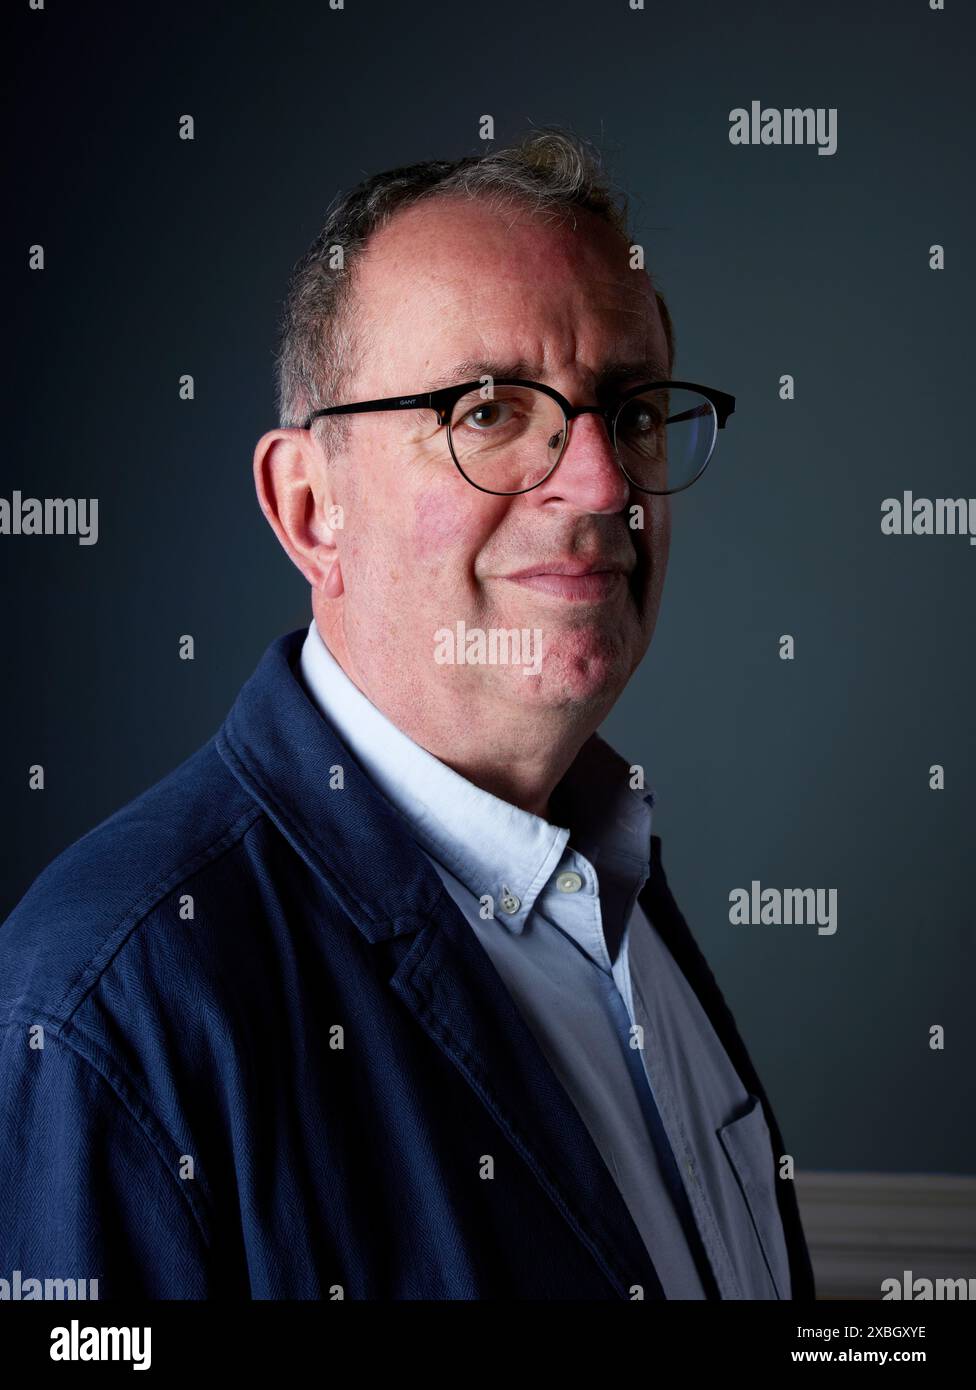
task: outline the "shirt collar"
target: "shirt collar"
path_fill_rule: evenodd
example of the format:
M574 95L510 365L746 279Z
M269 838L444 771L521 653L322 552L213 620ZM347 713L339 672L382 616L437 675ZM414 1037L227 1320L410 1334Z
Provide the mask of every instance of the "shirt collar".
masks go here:
M589 738L554 793L549 807L567 822L559 826L517 807L470 782L424 749L388 719L348 677L324 642L313 619L302 647L299 668L309 694L321 713L332 723L370 779L407 823L409 831L427 854L464 884L475 897L492 896L498 920L515 933L521 932L538 896L559 865L572 834L574 848L595 862L602 847L644 866L649 861L651 812L655 793L630 788L630 765L595 733ZM506 893L520 900L516 912L497 911Z

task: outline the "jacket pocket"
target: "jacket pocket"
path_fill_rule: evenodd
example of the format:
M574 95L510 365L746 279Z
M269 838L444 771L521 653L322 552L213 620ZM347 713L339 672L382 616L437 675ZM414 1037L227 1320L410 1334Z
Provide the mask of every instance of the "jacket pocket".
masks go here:
M771 1139L759 1098L750 1094L748 1111L717 1130L719 1140L735 1174L770 1278L779 1299L788 1299L792 1296L788 1254L776 1197L776 1171Z

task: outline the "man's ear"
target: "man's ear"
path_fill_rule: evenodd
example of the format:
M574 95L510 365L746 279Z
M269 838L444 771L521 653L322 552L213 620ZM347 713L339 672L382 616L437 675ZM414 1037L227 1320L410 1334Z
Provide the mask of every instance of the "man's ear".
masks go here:
M321 448L310 432L291 428L276 428L263 435L255 447L253 469L256 491L262 511L288 556L314 588L320 588L337 561L336 532L341 526L341 508L333 496L332 477Z

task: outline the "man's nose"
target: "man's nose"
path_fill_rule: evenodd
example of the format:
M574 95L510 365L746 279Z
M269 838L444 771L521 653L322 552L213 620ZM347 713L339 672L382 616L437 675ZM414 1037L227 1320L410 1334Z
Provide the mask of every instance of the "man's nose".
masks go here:
M630 485L618 464L606 421L600 411L583 410L566 424L568 438L560 461L553 473L535 492L538 500L561 498L586 511L613 513L622 511L630 499Z

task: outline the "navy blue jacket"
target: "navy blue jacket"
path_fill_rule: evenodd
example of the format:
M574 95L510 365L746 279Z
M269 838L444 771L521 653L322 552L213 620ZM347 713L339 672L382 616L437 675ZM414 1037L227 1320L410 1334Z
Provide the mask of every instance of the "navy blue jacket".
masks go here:
M295 671L303 629L273 642L215 737L174 771L70 847L43 872L0 931L0 1276L99 1279L99 1298L616 1299L663 1297L657 1274L600 1153L475 935L402 822L311 703ZM776 1156L784 1151L778 1127L722 996L668 890L654 836L652 873L640 900L695 990L748 1090L761 1099ZM812 1277L791 1181L776 1183L796 1299L813 1297ZM344 788L330 787L330 768L344 768ZM484 1156L494 1158L494 1178L482 1177Z

